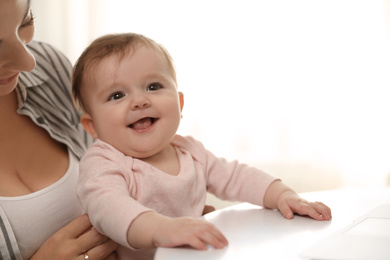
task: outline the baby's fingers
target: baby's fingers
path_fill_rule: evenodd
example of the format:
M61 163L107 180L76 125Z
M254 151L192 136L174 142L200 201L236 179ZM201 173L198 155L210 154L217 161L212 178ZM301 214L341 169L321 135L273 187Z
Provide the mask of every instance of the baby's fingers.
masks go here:
M331 209L328 206L321 202L313 202L315 203L311 203L311 206L322 216L324 220L328 220L332 219Z
M212 246L217 249L219 249L223 248L228 245L228 242L225 236L217 229L213 226L211 226L213 227L206 232L202 234L202 238L204 242Z
M160 229L155 232L156 236L154 239L154 245L162 247L172 247L186 245L190 246L196 249L202 250L206 250L208 245L210 245L218 249L227 246L228 242L224 235L212 224L203 220L188 218L176 218L170 219L168 223Z
M213 247L217 249L220 249L228 245L228 242L224 235L214 226L208 223L196 230L193 230L193 232L190 237L188 241L188 245L194 248L201 250L205 250L207 249L207 245L211 245Z
M285 218L290 219L294 218L293 217L293 212L288 204L288 203L283 201L283 202L280 203L278 207L279 207L279 210Z
M312 203L302 200L292 203L291 202L290 208L296 213L300 215L306 215L316 220L324 220L321 214L317 212L317 210L312 206L315 206L315 203Z
M315 203L309 202L305 202L301 204L296 208L295 212L301 215L307 215L316 220L327 220L331 219L330 209L322 203L314 202Z

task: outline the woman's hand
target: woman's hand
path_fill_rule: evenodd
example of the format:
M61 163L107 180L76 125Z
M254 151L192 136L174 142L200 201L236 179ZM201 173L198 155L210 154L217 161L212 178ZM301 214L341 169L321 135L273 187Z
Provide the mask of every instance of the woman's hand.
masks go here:
M72 260L74 259L81 260L85 259L84 253L88 255L89 259L96 260L112 260L117 258L114 250L116 249L117 245L115 242L100 234L93 228L89 220L88 216L85 214L73 220L73 221L50 237L30 259L33 260L43 259Z

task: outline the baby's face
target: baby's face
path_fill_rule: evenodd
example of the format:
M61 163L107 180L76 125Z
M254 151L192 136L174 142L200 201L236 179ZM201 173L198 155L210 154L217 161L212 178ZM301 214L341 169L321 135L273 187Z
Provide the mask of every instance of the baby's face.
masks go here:
M138 46L134 52L130 52L119 61L116 55L103 60L92 69L94 80L85 86L83 97L90 113L83 116L82 121L83 125L94 138L98 138L112 145L126 155L138 158L145 158L153 156L169 148L171 140L177 131L181 118L181 101L174 75L166 59L161 53L150 47Z

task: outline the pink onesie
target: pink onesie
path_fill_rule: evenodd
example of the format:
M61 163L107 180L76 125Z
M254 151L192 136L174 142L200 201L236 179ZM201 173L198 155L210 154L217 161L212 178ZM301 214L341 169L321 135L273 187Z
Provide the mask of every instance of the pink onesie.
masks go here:
M172 144L176 149L180 164L180 173L176 176L170 175L138 159L126 156L110 145L97 139L84 156L80 163L80 176L78 186L78 194L81 202L96 229L122 245L117 251L121 260L128 259L153 259L154 249L132 250L127 241L126 234L133 220L139 215L147 211L154 211L170 217L180 217L185 216L200 217L206 201L206 193L209 192L224 200L243 201L262 206L265 192L268 187L276 178L262 171L244 164L240 164L236 161L230 162L217 157L204 148L202 144L191 137L184 137L177 135L172 139Z

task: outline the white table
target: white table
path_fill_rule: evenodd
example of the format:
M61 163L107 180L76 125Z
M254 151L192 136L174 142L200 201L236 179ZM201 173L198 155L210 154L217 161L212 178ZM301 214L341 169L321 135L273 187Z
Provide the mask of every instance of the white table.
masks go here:
M368 211L383 203L390 203L390 188L373 189L339 190L299 194L304 198L313 201L321 201L331 207L333 219L329 221L316 221L306 217L296 216L291 220L284 219L280 212L265 209L246 203L235 205L206 215L205 219L211 222L219 228L227 238L230 246L219 250L211 248L205 251L201 251L188 248L159 248L156 253L155 260L195 260L241 259L245 260L256 259L267 259L300 260L299 253L306 248L318 241L350 223Z

